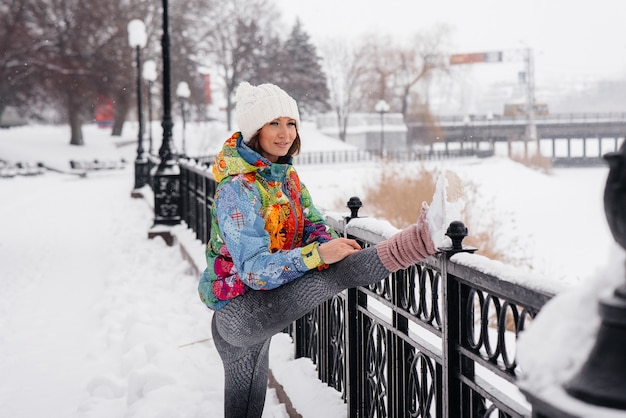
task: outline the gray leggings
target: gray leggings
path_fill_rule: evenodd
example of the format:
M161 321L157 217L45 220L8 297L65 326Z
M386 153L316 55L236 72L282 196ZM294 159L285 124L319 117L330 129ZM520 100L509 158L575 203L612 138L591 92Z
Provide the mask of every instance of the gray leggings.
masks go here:
M301 277L281 287L267 291L251 291L230 301L225 307L213 314L212 332L215 345L223 362L225 375L225 398L224 409L226 418L246 418L261 417L263 410L267 385L269 361L269 346L271 337L285 328L291 323L312 310L317 306L345 289L377 283L387 277L390 273L381 262L374 247L368 247L321 271L311 270Z

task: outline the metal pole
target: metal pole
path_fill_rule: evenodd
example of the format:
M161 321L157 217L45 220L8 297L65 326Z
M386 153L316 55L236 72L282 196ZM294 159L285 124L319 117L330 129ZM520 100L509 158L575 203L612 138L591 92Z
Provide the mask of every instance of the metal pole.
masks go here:
M149 138L149 148L148 153L152 155L153 149L152 124L152 101L151 97L152 95L152 91L153 81L149 80L151 81L148 81L148 102L149 118L148 122Z
M527 140L536 141L536 152L539 153L539 139L537 135L535 119L535 104L534 89L535 91L534 82L534 65L532 51L531 47L526 49L526 62L527 84L527 115L528 119L527 134Z
M162 120L163 134L163 139L161 147L159 151L159 155L161 159L161 166L169 162L173 161L172 146L173 139L172 135L173 127L173 123L171 113L171 86L170 63L170 46L169 27L168 0L163 0L163 28L162 43L163 73L163 116Z
M182 153L185 157L186 155L186 100L185 98L181 98L181 102L182 124L183 124L182 131L183 129L182 136Z
M136 75L136 86L137 100L138 122L139 125L138 130L138 141L137 154L138 158L143 155L144 151L143 144L143 115L142 108L141 69L141 50L140 46L136 46L136 64L137 68Z
M162 143L159 152L160 161L153 171L154 208L155 218L153 227L148 234L149 239L160 235L170 245L174 245L174 238L169 230L160 226L171 226L179 224L182 218L180 172L180 168L172 150L172 131L173 125L171 113L170 51L170 43L168 21L168 0L163 0L163 25L162 46L163 68L163 117L162 121L163 133Z
M382 111L380 112L381 120L381 157L384 157L384 112Z
M141 48L138 44L136 47L136 91L137 99L138 125L137 153L135 163L135 171L134 188L131 194L132 197L139 198L144 196L138 190L145 186L148 182L149 172L148 163L144 155L143 140L143 115L142 111L141 66Z

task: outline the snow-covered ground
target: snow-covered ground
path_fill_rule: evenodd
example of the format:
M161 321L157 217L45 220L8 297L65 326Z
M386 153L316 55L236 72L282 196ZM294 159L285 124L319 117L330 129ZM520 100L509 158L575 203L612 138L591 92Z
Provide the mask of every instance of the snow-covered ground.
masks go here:
M86 178L49 172L41 176L0 179L0 377L0 408L3 416L19 418L45 417L198 417L222 415L223 370L210 339L209 325L211 314L200 302L196 290L197 279L189 270L177 247L168 247L159 239L146 239L154 217L144 199L131 199L136 131L129 124L121 140L94 126L85 126L85 147L70 147L67 127L35 126L0 131L0 159L12 161L39 161L66 170L70 159L127 160L126 169L91 172ZM498 219L497 239L512 257L532 265L531 274L575 289L593 301L602 283L605 290L620 279L623 251L615 246L603 216L602 197L607 168L559 169L547 176L501 157L428 163L434 168L452 170L475 185L482 202L479 211L485 219ZM346 415L338 394L315 379L315 369L308 359L293 360L289 339L281 334L272 341L271 368L303 417L338 417ZM332 210L351 196L360 196L386 166L375 163L353 164L336 166L302 166L297 168L318 206ZM188 125L187 138L189 154L208 154L218 149L228 134L222 127L211 124ZM547 386L557 378L548 378L546 351L534 356L541 344L529 344L522 354L529 376ZM303 152L350 147L320 134L307 123L302 130ZM551 341L551 351L561 350L571 336L564 331L545 338L552 326L537 326L539 335L528 341ZM287 414L269 390L265 417L283 417ZM589 345L596 322L589 308L585 332L577 331L579 343ZM540 317L532 324L549 323L557 318L567 331L568 309L560 306L559 315ZM155 150L160 146L159 127L154 125ZM194 243L196 257L202 258L202 243ZM128 146L116 147L116 142L131 142ZM409 172L417 167L409 163L404 169Z

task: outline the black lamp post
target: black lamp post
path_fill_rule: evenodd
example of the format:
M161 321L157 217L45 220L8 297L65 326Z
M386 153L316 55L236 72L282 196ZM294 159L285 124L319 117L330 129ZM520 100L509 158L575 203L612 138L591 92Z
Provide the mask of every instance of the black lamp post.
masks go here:
M186 157L186 107L187 101L190 96L190 90L187 82L181 81L177 87L176 94L180 101L181 106L182 122L183 123L182 130L182 155Z
M180 168L174 156L172 140L172 131L173 125L171 113L171 90L170 67L170 47L168 7L168 0L163 0L163 25L162 46L163 68L163 116L162 120L163 136L162 143L159 151L160 163L152 170L153 188L155 202L154 207L155 217L154 224L148 234L149 239L161 235L170 246L174 243L173 234L165 227L179 224L181 220Z
M381 131L380 152L382 158L385 150L384 141L384 114L389 111L390 108L388 104L385 100L380 100L376 103L375 108L376 112L380 113Z
M136 87L138 120L138 139L137 154L135 162L135 171L134 188L131 194L132 197L143 197L139 190L147 184L149 176L148 162L144 154L143 141L143 120L141 96L141 48L145 47L147 40L145 25L140 19L134 19L129 22L127 27L128 31L128 37L130 46L136 50Z
M153 149L152 124L153 117L152 116L152 102L153 84L157 77L156 65L155 61L151 60L147 60L144 64L143 69L143 77L148 83L148 121L149 143L149 148L148 153L152 155Z
M624 351L626 347L626 276L622 285L616 288L612 295L601 300L599 304L601 323L594 346L581 370L565 385L566 391L574 397L589 403L602 406L626 410L626 355ZM606 154L605 156L610 168L605 187L604 196L604 205L607 221L615 241L626 250L626 141L624 141L619 151Z

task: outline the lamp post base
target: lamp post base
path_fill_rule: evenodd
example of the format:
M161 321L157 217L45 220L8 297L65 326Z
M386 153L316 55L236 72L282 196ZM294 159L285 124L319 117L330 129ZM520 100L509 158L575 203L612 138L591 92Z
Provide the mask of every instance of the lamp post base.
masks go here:
M622 286L616 290L612 296L600 302L600 311L602 322L593 348L587 361L582 368L564 387L567 393L574 397L591 404L626 410L626 355L624 355L624 347L626 347L626 286Z
M131 193L131 197L136 198L142 198L143 194L141 193L140 189L147 185L150 177L150 172L149 163L147 159L143 157L140 157L135 160L134 170L135 168L134 177L134 187Z
M163 161L152 170L154 200L154 208L155 218L154 225L162 225L171 226L180 224L182 217L180 177L180 168L174 159Z

